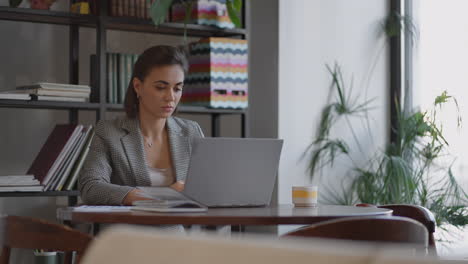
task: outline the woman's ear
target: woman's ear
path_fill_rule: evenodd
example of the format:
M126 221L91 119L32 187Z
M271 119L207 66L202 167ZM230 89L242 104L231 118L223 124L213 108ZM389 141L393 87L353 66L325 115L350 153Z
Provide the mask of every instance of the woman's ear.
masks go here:
M136 77L134 77L132 81L133 87L133 88L135 91L138 98L142 89L142 82Z

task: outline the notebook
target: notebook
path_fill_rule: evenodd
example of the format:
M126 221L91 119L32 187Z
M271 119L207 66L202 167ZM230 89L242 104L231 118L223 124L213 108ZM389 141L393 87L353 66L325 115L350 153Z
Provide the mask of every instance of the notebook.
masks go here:
M184 191L180 193L168 187L138 187L156 201L137 201L133 210L147 210L164 212L177 211L197 212L204 211L209 207L253 207L269 205L276 180L283 140L279 139L233 138L215 137L217 138L195 138L191 143L191 156L186 178Z
M137 187L143 191L145 196L154 200L142 200L133 202L132 210L144 211L165 212L203 212L207 211L207 207L191 199L169 187Z

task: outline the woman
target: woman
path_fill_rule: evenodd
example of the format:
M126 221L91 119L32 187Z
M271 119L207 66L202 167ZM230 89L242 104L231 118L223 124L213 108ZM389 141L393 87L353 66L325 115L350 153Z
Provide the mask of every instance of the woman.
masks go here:
M127 90L125 101L126 118L109 121L100 121L96 126L94 139L79 178L78 184L82 199L86 204L131 205L134 201L147 199L136 186L168 186L178 191L183 190L190 154L190 139L194 137L203 137L203 132L197 123L172 116L181 98L184 82L184 78L188 70L188 63L183 51L177 48L169 46L156 46L148 49L141 54L134 66L132 79Z

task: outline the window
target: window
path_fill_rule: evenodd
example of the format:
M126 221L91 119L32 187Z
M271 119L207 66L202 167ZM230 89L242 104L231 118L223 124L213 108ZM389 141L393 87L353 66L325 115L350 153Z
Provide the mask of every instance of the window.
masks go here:
M426 110L434 103L434 98L445 90L451 95L455 96L458 102L461 115L465 122L461 128L457 128L457 110L454 104L446 104L444 108L440 113L439 118L443 125L443 133L450 145L449 150L453 158L447 158L446 162L451 162L456 157L452 169L460 184L468 191L468 143L468 18L467 14L468 8L468 0L426 0L416 2L413 7L414 21L418 28L419 37L413 49L413 82L412 99L413 107L419 107Z

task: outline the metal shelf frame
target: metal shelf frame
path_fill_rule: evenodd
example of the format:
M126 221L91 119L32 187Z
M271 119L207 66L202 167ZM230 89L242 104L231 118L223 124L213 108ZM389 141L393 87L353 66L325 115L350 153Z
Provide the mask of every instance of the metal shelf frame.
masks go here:
M88 110L95 111L97 120L102 119L107 111L123 111L123 105L106 103L106 65L105 61L107 41L106 36L107 30L116 30L182 36L186 26L187 36L196 37L229 37L246 39L247 29L220 29L215 27L189 24L185 26L181 23L165 23L155 28L150 20L131 17L111 17L107 15L107 1L97 1L100 5L98 15L84 15L65 12L20 8L0 7L0 20L69 26L69 84L78 84L79 76L79 27L95 28L96 32L96 77L97 83L92 85L91 102L84 103L80 102L35 101L0 99L0 108L50 109L69 111L69 123L78 123L78 115L80 110ZM220 136L220 116L227 114L241 115L242 138L247 136L247 109L221 109L193 106L180 105L177 113L206 114L211 115L212 131L212 136ZM79 191L48 191L44 192L0 192L0 197L43 197L68 196L70 206L76 204ZM242 12L242 21L245 26L245 2Z

